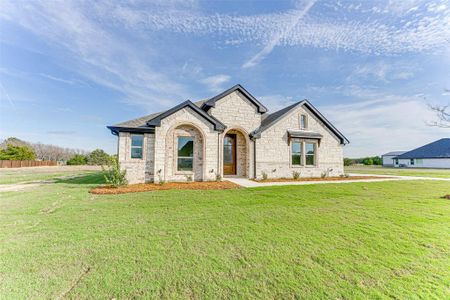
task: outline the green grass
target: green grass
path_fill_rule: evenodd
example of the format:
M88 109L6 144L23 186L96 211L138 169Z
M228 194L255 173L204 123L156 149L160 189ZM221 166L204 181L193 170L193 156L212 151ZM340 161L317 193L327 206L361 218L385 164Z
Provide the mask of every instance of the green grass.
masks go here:
M164 191L119 195L99 196L88 194L91 183L101 183L101 176L91 175L82 178L67 180L25 191L0 193L0 298L190 298L202 299L221 298L333 298L425 298L448 299L450 282L450 201L438 197L450 192L449 182L391 182L288 186L218 191Z
M348 173L371 174L389 175L408 176L428 177L441 178L450 178L450 169L425 169L419 168L421 169L401 168L390 168L378 166L350 166L345 168L345 172Z
M74 176L96 172L89 170L76 170L62 171L54 170L51 172L39 172L24 169L17 170L9 170L5 169L1 170L0 175L0 184L9 184L22 183L34 181L52 180L68 176Z

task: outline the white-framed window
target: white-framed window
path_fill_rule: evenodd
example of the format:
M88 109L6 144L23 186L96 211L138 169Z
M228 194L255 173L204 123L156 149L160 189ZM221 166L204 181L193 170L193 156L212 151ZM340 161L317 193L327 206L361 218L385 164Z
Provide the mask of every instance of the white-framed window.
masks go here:
M301 114L300 117L299 121L300 129L307 129L308 125L307 115L303 114Z
M413 165L414 165L414 159L410 159L410 164Z
M305 164L308 166L314 166L316 163L316 143L310 142L305 142Z
M143 134L132 134L131 137L131 158L140 159L144 158L143 157L143 142L144 138Z
M291 165L295 166L299 166L302 165L302 144L301 140L297 139L292 139L291 142Z
M177 171L193 171L193 164L194 156L193 158L194 148L194 141L193 137L185 136L179 136L178 138L177 161Z

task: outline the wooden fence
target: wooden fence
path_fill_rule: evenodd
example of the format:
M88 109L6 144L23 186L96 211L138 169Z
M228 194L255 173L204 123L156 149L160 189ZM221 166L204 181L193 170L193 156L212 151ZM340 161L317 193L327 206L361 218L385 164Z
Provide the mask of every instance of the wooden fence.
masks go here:
M57 162L55 161L44 161L24 160L0 160L0 168L15 168L28 167L49 166L57 166Z

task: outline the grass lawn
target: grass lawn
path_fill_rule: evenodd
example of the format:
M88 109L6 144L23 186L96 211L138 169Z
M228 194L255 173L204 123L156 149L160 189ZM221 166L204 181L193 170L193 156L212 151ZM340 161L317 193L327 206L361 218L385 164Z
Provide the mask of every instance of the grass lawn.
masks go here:
M87 166L61 166L57 167L43 167L21 168L16 168L12 169L6 168L0 168L0 184L11 184L28 182L33 181L38 181L56 179L62 177L69 176L73 176L83 174L96 172L95 169L99 169L99 167Z
M450 169L422 169L400 168L390 168L378 166L350 166L345 168L345 172L348 173L371 174L389 175L408 176L430 177L441 178L450 178Z
M118 195L90 195L88 189L101 181L101 176L89 175L83 178L61 180L57 183L19 192L0 193L0 298L174 298L233 298L237 299L248 298L425 298L448 299L450 295L450 200L438 198L450 192L450 182L416 181L287 186L215 191L163 191Z

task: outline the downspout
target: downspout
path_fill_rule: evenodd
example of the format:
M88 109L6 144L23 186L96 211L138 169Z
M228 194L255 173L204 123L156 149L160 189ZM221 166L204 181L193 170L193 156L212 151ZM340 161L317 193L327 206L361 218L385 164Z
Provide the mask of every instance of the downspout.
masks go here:
M221 175L220 166L220 132L218 132L218 136L217 143L218 141L217 157L217 168L216 177L217 179L217 175L223 176Z
M254 146L253 155L254 170L254 174L253 178L255 179L257 178L256 173L256 139L253 139Z

